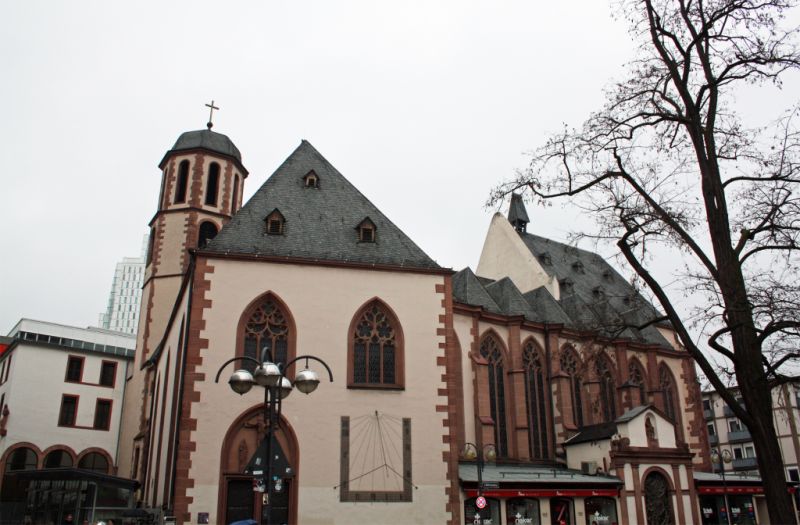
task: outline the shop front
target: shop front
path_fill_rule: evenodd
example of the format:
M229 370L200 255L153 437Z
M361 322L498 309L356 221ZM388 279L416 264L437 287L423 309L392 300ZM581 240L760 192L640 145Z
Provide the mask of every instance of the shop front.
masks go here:
M620 523L618 509L619 486L623 483L618 478L607 476L589 476L576 471L560 468L529 467L514 465L485 465L481 478L481 489L479 494L476 466L472 464L461 464L460 469L463 503L463 525L616 525Z
M717 473L695 472L694 476L702 525L755 525L769 522L768 516L767 503L763 493L762 483L758 476L739 474L728 474L724 477ZM789 484L786 489L792 493L796 493L796 486Z
M5 483L14 487L6 489L4 494L2 523L81 523L85 521L92 523L114 519L119 523L123 523L123 513L133 507L134 492L138 485L136 481L75 468L59 468L55 469L21 471L8 474Z

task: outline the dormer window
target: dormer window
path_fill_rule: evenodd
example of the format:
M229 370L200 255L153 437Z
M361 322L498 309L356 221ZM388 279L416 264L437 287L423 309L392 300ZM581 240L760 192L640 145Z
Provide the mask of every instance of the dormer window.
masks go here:
M574 284L572 280L568 278L559 281L561 292L565 294L572 293Z
M574 272L580 274L584 274L585 272L584 266L582 262L580 260L576 261L572 264L572 268Z
M600 300L604 299L606 295L605 293L605 289L601 286L597 286L592 290L594 298Z
M284 235L285 219L284 217L276 207L265 219L266 227L266 233L269 235Z
M356 227L357 233L358 242L367 243L372 243L376 242L376 227L374 223L367 217Z
M317 174L312 170L304 176L303 180L303 184L305 188L319 188L319 178Z
M603 273L602 276L605 281L610 282L614 279L610 270L606 269Z
M552 264L552 260L550 254L546 252L539 254L538 259L542 265L549 266L553 265Z

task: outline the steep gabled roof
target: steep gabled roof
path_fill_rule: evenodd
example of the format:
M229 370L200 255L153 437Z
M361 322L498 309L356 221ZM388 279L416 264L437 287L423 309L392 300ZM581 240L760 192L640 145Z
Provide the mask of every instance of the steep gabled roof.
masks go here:
M519 290L509 278L506 277L485 286L485 289L494 300L496 304L500 307L502 312L509 315L524 315L529 318L537 317L531 306L525 299Z
M292 257L323 261L348 262L438 270L439 266L362 194L307 141L303 141L208 245L207 251L269 256ZM265 235L264 217L277 207L287 220L284 235ZM367 216L376 226L376 243L359 243L353 227L361 222ZM318 188L306 188L302 179L312 169L323 182Z
M525 293L523 296L537 314L537 318L532 320L549 323L569 325L572 321L546 287L543 286Z
M470 268L465 268L454 275L452 279L453 293L455 300L464 304L468 304L482 307L488 311L496 313L502 313L502 309L497 304L491 296L485 289L478 277L474 274Z

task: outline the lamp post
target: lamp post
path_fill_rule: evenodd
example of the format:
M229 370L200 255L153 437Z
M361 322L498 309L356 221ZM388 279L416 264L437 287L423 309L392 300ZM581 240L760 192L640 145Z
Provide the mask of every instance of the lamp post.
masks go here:
M273 461L272 446L272 439L278 425L282 408L282 402L295 388L302 393L309 394L315 391L320 381L319 375L308 367L309 360L319 362L327 371L331 383L333 379L331 369L322 359L311 355L303 355L295 358L284 364L275 362L268 347L263 347L260 361L248 356L240 356L229 359L220 366L215 378L215 383L219 382L220 375L226 366L236 361L244 361L256 365L253 373L244 368L234 371L228 381L232 390L240 395L247 393L254 386L264 387L264 421L266 425L266 448L263 468L261 475L261 481L266 491L266 523L270 525L272 510L272 465ZM285 377L285 371L296 362L305 359L305 368L296 374L294 382Z
M728 525L731 525L730 507L728 502L728 498L724 464L732 462L732 456L729 450L725 449L721 450L717 448L711 449L711 459L712 463L719 466L720 472L722 477L723 487L724 504L726 513L726 520Z

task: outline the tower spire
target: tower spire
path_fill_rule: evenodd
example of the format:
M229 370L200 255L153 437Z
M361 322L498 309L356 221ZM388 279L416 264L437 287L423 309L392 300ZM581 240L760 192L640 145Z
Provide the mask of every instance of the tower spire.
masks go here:
M528 224L529 220L521 194L513 193L511 195L511 200L508 215L508 219L517 232L524 233Z
M220 108L214 105L214 101L213 98L210 104L205 104L205 106L210 108L209 120L207 123L207 127L210 131L213 126L213 113L214 109L219 110Z

